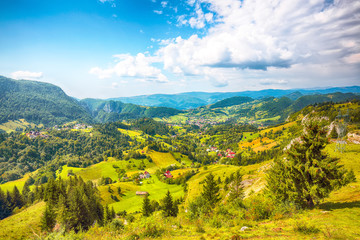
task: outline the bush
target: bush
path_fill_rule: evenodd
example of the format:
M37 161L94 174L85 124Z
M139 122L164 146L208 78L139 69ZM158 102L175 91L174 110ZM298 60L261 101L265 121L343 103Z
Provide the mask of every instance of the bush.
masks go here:
M145 229L145 230L141 235L144 237L149 237L154 238L159 237L163 234L164 230L163 229L158 227L154 224L153 226L153 224L149 224Z
M301 208L294 203L290 202L286 202L284 203L280 203L276 205L273 214L273 219L280 219L286 217L290 217L292 216L300 210Z
M313 225L310 224L303 221L296 221L294 227L294 231L300 232L304 234L312 234L320 232L320 230Z
M134 216L129 214L129 215L126 216L126 220L131 223L132 222L136 219L135 218Z
M215 216L211 221L210 223L212 227L217 228L221 228L222 224L222 222L219 218L218 216Z
M258 220L262 220L270 218L273 214L275 207L274 203L271 199L266 197L263 195L254 195L256 196L251 196L248 200L247 206L246 218L256 221Z
M199 233L205 233L205 231L202 225L198 220L196 223L196 230L195 231Z
M120 230L124 228L124 225L122 221L118 219L114 219L110 224L110 228L115 231L116 231Z

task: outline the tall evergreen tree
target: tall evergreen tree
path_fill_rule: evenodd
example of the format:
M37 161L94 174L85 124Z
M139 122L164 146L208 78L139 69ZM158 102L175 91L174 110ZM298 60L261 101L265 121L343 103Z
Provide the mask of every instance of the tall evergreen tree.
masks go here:
M218 201L220 200L219 193L219 187L214 178L214 175L211 173L206 176L205 182L203 186L202 196L206 201L209 206L213 208Z
M11 210L5 194L1 189L0 187L0 220L5 218L11 215Z
M17 208L15 207L21 208L24 204L23 198L22 197L17 187L15 185L11 194L11 203L12 209Z
M321 122L317 122L313 120L306 123L303 133L298 141L293 144L288 151L286 159L276 159L272 167L267 174L267 188L278 201L291 201L305 207L312 207L330 194L331 191L347 183L346 179L346 171L342 166L337 163L339 159L330 157L323 152L324 147L328 141L326 137L326 130Z
M145 217L149 217L152 213L152 209L149 198L147 197L149 196L145 196L144 200L143 198L142 211L142 215Z
M56 221L56 215L54 211L53 207L49 202L48 204L47 202L46 207L41 219L41 227L43 231L51 232L55 225Z
M236 173L235 173L233 182L231 184L231 189L229 195L229 201L237 204L237 203L241 202L244 197L244 189L242 185L242 176L239 169Z
M177 209L177 205L174 205L174 203L170 192L169 189L166 195L163 200L163 206L162 210L163 214L165 217L174 216L174 217L177 216L178 209L177 211L176 207Z

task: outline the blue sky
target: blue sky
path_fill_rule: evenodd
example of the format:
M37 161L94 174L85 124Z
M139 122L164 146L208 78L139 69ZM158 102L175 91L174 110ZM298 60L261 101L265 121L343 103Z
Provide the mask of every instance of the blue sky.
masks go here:
M360 1L339 0L333 1L314 0L309 3L298 0L189 0L185 1L135 0L78 0L74 1L62 0L43 1L37 0L1 0L0 5L0 74L17 79L31 79L53 83L63 88L69 95L81 98L89 97L105 98L157 93L173 93L193 91L233 91L254 90L268 88L302 88L359 85L360 67Z

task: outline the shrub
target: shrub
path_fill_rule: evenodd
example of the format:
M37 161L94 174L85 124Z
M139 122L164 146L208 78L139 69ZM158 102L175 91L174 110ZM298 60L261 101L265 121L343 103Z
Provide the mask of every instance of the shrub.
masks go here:
M304 234L312 234L320 232L320 230L316 227L315 226L310 224L303 221L296 221L294 227L294 231L300 232Z
M196 230L195 231L199 233L205 233L205 230L202 225L198 220L196 223Z
M264 197L266 196L260 195L255 195L253 196L249 197L247 206L246 218L257 221L258 220L262 220L267 219L271 217L274 211L275 207L274 202L269 198Z
M151 238L159 237L163 234L164 230L164 229L158 227L154 224L153 226L153 224L149 224L145 229L145 230L141 235L144 237L153 237Z
M124 225L122 221L118 219L114 219L110 224L110 228L115 231L116 231L120 230L124 228Z
M220 220L219 217L215 215L215 216L211 221L210 223L212 227L217 228L221 228L222 224L221 218Z

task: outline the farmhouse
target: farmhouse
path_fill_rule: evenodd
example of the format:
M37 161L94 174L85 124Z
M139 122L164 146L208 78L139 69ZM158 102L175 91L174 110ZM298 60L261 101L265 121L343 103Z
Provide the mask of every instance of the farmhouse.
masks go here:
M26 133L26 136L32 139L36 138L37 137L49 138L48 137L48 135L43 134L37 131L31 131L28 133Z
M149 195L149 193L145 191L136 191L136 195L143 196Z
M146 171L144 173L140 173L139 175L139 179L144 179L147 178L145 179L150 178L150 173Z
M173 177L170 171L169 170L165 172L164 175L166 178L173 178Z

